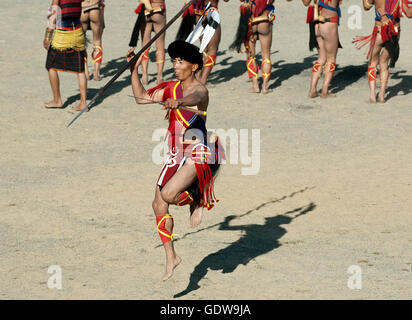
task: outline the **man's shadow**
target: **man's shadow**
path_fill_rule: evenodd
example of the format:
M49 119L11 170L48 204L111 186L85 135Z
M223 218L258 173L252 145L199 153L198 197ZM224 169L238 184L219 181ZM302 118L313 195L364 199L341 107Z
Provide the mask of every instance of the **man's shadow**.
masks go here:
M344 90L347 87L351 85L356 82L367 74L367 69L364 64L360 65L356 65L346 66L342 68L337 68L337 73L332 79L329 89L331 93L337 93Z
M127 62L125 57L119 57L109 61L102 67L100 71L103 79L100 83L102 88L108 81L108 79L115 75ZM90 109L91 109L100 103L106 98L121 91L126 87L131 85L130 76L125 70L127 77L120 80L118 78L94 103ZM66 108L77 101L80 101L80 93L78 93L67 98L67 99L64 103L62 108ZM91 100L98 93L100 89L88 88L87 91L87 100ZM94 81L95 80L90 80L87 82Z
M289 79L294 76L298 75L305 70L312 68L313 64L316 59L317 58L313 55L304 58L302 62L290 63L284 63L283 64L284 60L277 61L272 64L272 76L275 80L269 85L269 89L273 89L277 88L282 85L283 82Z
M209 269L214 270L222 270L222 273L231 273L241 264L246 265L253 259L259 256L267 253L281 246L279 239L286 234L286 230L280 225L285 225L290 223L295 219L312 211L317 207L312 201L309 205L295 209L273 217L268 217L263 225L254 224L244 225L230 226L230 222L240 216L227 216L220 226L218 230L229 230L227 231L240 230L244 232L241 238L227 247L209 255L202 260L195 268L191 274L189 283L186 289L181 292L174 295L174 298L181 297L200 288L199 283L206 275Z
M402 74L406 73L405 69L400 71L395 72L391 75L390 79L400 79L401 81L395 85L393 86L388 85L386 99L387 100L393 97L400 95L400 92L403 92L403 95L407 95L411 93L412 93L412 76L402 75Z

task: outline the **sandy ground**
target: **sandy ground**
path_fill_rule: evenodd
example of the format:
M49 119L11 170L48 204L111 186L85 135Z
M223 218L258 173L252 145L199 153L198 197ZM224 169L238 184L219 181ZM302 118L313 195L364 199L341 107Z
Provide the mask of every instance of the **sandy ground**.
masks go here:
M45 67L46 52L42 47L48 1L1 0L0 9L5 13L0 23L1 116L0 121L0 299L376 299L410 299L412 290L411 178L412 174L412 64L410 57L412 46L406 35L412 32L412 21L403 21L400 59L390 78L387 104L371 105L367 103L368 91L364 54L351 45L352 37L370 33L373 13L362 13L362 30L348 29L348 4L344 3L340 34L344 49L338 53L338 68L332 87L338 98L329 100L307 99L311 67L316 58L307 48L308 31L305 23L306 11L300 1L289 3L277 0L272 50L273 70L270 85L274 92L266 96L249 94L244 57L228 50L238 22L238 0L221 4L223 34L217 63L210 80L217 86L210 90L208 127L212 129L260 131L260 169L257 175L242 175L242 170L250 164L225 164L216 183L216 193L221 202L211 211L206 213L200 229L189 229L188 208L170 208L175 220L175 232L182 236L174 244L183 261L167 283L160 282L164 269L164 255L156 230L151 205L155 185L161 166L152 162L152 151L159 142L152 140L152 133L167 126L159 106L137 106L129 96L131 92L128 71L121 77L92 111L84 115L70 128L65 127L75 114L70 108L77 105L79 94L75 77L71 74L61 74L61 89L66 108L62 110L45 110L42 105L52 97ZM125 62L124 56L135 19L135 1L108 1L105 16L103 82L89 81L89 100ZM48 267L57 264L62 270L62 290L48 288ZM361 267L362 289L348 289L348 268L354 265ZM184 1L168 1L168 19L178 11ZM178 22L167 32L167 44L173 40L178 27ZM166 79L173 77L168 60L165 70ZM150 85L154 85L155 66L152 62Z

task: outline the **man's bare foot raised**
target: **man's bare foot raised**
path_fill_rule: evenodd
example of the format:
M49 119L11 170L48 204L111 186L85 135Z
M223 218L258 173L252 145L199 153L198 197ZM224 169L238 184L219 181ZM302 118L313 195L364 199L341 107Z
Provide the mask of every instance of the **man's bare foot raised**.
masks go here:
M164 275L162 279L162 281L165 281L169 279L173 274L175 268L181 263L182 259L178 256L176 255L171 261L167 261L166 264L166 270Z
M195 206L191 205L190 210L191 215L190 216L190 222L191 228L195 228L199 226L202 220L203 207L202 206L198 206L194 207Z

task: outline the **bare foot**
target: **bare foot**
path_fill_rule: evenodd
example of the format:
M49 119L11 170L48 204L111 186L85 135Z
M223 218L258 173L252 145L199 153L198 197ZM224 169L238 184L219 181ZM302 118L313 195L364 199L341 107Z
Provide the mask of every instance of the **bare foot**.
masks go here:
M260 89L255 87L253 87L247 91L250 93L260 93Z
M86 104L84 103L80 103L80 105L74 108L71 109L74 111L80 111L86 108Z
M271 89L266 88L262 88L262 94L267 94L273 92L273 90Z
M44 104L44 107L47 108L51 109L54 108L61 108L63 105L61 100L59 101L55 101L53 100L49 102Z
M320 96L322 98L335 98L336 96L336 94L334 94L327 92L329 93L324 93L322 92Z
M167 262L166 263L166 270L164 275L162 279L162 281L165 281L169 279L173 274L174 269L180 264L182 260L180 257L176 255L173 261Z
M102 80L100 76L101 75L94 74L93 76L93 80L97 81L101 81Z
M378 103L385 103L386 102L384 97L379 96L378 99Z
M190 211L191 215L190 216L190 222L191 228L195 228L199 226L202 220L203 206L199 206L193 207L191 204Z
M314 98L319 97L319 93L316 91L312 92L309 92L309 98Z

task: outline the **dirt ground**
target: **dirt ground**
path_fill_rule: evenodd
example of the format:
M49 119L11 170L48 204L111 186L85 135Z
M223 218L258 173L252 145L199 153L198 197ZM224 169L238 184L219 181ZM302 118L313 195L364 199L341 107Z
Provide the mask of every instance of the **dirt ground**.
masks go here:
M244 162L224 164L214 187L220 201L214 209L206 213L199 229L190 229L188 207L170 208L175 220L175 232L181 235L175 242L176 250L183 260L172 278L164 283L160 281L164 271L164 252L157 234L151 205L161 164L152 162L152 151L160 143L151 137L156 130L167 127L163 112L158 105L138 106L128 95L132 94L129 72L125 72L91 111L83 115L69 128L65 127L76 113L70 109L78 104L79 94L75 75L59 73L65 109L47 111L42 104L52 98L45 66L46 52L42 47L48 1L1 0L0 7L5 14L1 22L0 52L1 82L0 109L0 299L393 299L410 299L412 290L412 235L411 231L412 157L412 43L408 40L412 30L412 21L402 21L401 54L396 67L391 70L387 104L368 104L367 66L364 51L358 51L351 43L353 36L370 34L374 17L372 12L362 12L362 30L349 28L349 3L344 0L340 33L343 49L338 52L336 74L331 87L337 98L327 100L307 98L312 65L317 57L308 50L308 31L305 8L300 1L277 1L272 50L273 71L270 82L273 93L266 95L250 95L244 56L228 50L238 23L239 1L220 4L223 33L216 66L210 78L215 87L209 90L208 128L235 131L248 133L250 142L253 129L259 130L260 160L258 174L245 176L241 170L252 166ZM129 38L135 21L136 1L109 0L105 11L106 27L103 36L103 81L89 81L88 100L124 65ZM62 289L50 289L48 267L60 266ZM168 20L180 9L184 1L167 1ZM173 41L178 27L178 21L167 32L166 43ZM155 63L150 63L151 87L155 84ZM165 67L166 80L173 78L169 59ZM361 289L349 289L353 276L360 285ZM351 265L359 272L351 275ZM358 0L351 5L362 5Z

